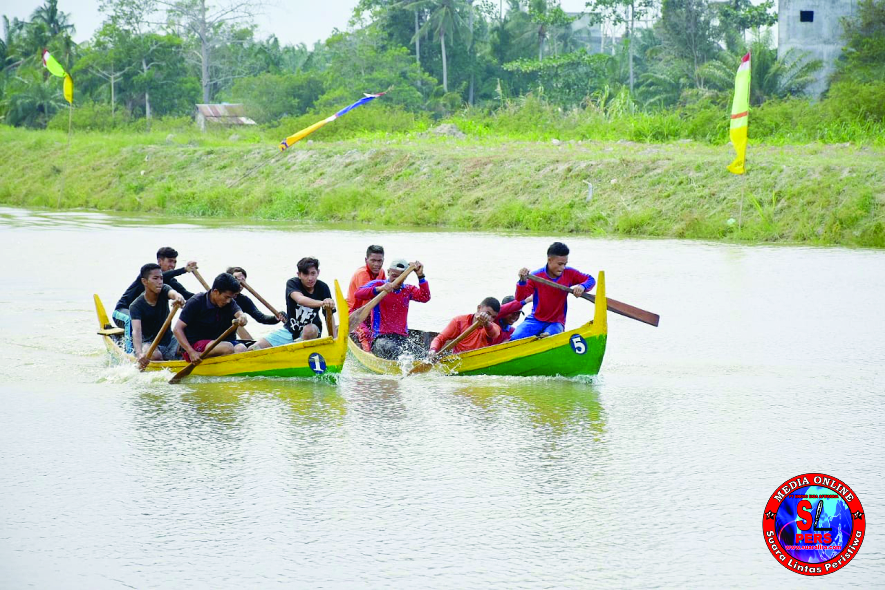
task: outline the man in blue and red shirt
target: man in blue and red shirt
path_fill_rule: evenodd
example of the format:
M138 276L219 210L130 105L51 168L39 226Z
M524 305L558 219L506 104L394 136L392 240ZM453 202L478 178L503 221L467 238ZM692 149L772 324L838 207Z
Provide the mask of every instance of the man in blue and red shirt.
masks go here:
M501 306L495 320L501 329L500 335L491 343L494 345L509 341L515 331L514 325L524 313L521 309L533 298L530 296L525 300L516 300L513 295L507 295L501 301Z
M381 358L396 359L409 347L407 320L410 301L423 302L429 301L431 296L428 282L425 277L423 265L417 261L413 262L419 282L418 286L403 284L395 291L392 284L409 265L405 259L397 259L392 262L387 274L387 280L373 280L363 286L354 293L357 299L370 300L383 291L389 293L372 310L369 319L372 341L372 353Z
M522 301L531 295L533 299L532 313L514 331L511 340L535 336L543 337L563 333L565 325L567 308L567 292L535 282L528 283L527 276L530 274L570 287L573 295L578 298L586 291L591 290L596 282L593 277L567 266L569 250L565 243L555 242L547 249L547 264L544 268L531 272L526 268L520 269L515 298Z

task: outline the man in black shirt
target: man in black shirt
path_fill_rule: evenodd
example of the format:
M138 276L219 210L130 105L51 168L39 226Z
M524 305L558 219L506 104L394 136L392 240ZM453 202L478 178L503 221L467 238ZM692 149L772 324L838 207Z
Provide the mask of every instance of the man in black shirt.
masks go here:
M254 344L251 349L258 349L289 344L296 340L306 340L318 338L322 331L321 311L328 309L335 311L334 303L329 286L318 279L319 269L319 261L311 257L301 258L297 265L298 275L288 280L286 285L287 321L284 328L276 330ZM337 330L334 324L328 327L330 334L336 335Z
M146 352L158 334L169 313L169 299L183 306L185 302L184 298L169 286L163 283L163 276L160 265L151 262L141 268L141 280L144 284L144 291L130 306L130 311L133 346L139 367L144 369L151 360L173 360L178 352L178 343L169 330L164 333L150 359L146 357Z
M176 269L178 252L170 247L162 247L157 252L157 263L162 269L164 282L188 300L194 295L182 286L175 278L180 275L192 271L197 268L197 263L193 261L188 262L185 268ZM145 288L141 281L141 275L139 274L118 301L112 314L112 318L117 326L125 329L124 348L127 352L132 352L131 327L129 312L129 307L136 298L143 292Z
M235 318L240 326L246 325L247 319L234 300L240 290L240 285L234 277L225 272L216 277L210 291L197 294L187 302L176 324L173 332L183 351L183 358L189 362L201 358L206 346L223 334L232 324ZM220 343L209 353L209 357L227 355L246 351L245 345L236 341L233 333L225 341Z
M266 315L260 311L252 300L241 291L234 299L237 304L244 313L251 316L260 323L270 325L285 321L285 317L281 312L278 316ZM246 271L241 267L229 267L226 272L235 277L242 287L247 277Z

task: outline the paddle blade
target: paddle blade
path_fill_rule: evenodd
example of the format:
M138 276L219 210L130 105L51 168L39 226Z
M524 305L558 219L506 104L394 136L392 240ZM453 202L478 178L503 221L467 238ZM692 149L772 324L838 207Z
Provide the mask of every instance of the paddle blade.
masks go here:
M434 365L434 363L427 361L421 361L412 367L412 369L406 375L411 375L415 374L424 373L430 370Z
M174 375L169 381L170 384L177 384L183 379L190 375L199 363L200 362L196 361L191 363L187 366Z
M348 333L350 333L357 329L360 324L364 322L369 313L364 310L364 306L352 312L348 317Z

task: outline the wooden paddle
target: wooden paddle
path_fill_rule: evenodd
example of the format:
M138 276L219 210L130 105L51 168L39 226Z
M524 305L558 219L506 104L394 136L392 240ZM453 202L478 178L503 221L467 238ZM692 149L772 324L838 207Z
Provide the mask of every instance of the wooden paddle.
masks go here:
M467 337L474 332L477 328L481 326L481 322L475 320L464 332L444 346L439 352L432 356L432 360L425 360L418 363L409 371L408 375L426 372L438 362L440 358L454 348Z
M388 294L385 290L377 295L367 303L350 314L348 320L348 332L353 332L359 325L365 321L373 308ZM403 283L409 274L415 270L414 265L410 264L403 272L400 276L390 283L395 291Z
M162 338L169 327L174 316L180 306L176 300L172 305L172 309L152 342L145 355L148 363L144 366L139 366L139 371L144 371L147 365L151 362L151 358L158 346Z
M607 309L620 315L646 323L653 326L657 327L659 323L659 315L615 300L607 297ZM526 277L530 280L564 291L571 292L571 288L531 274ZM585 292L580 297L592 302L596 301L595 295Z
M334 337L333 332L333 312L331 308L326 308L325 311L326 324L329 337Z
M260 295L244 280L241 284L246 289L268 309L274 316L278 316L281 314L272 306Z
M232 325L221 335L213 341L200 353L200 357L190 363L170 379L169 383L174 385L190 374L217 345L235 331L238 325L238 320L232 320Z
M207 292L210 291L210 287L203 278L198 270L196 268L192 271L194 275L206 290Z

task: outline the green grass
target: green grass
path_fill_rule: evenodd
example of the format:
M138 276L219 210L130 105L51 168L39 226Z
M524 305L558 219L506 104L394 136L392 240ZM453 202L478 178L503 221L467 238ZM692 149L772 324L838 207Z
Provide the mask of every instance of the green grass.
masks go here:
M32 131L0 127L4 156L0 161L0 204L34 207L60 207L163 213L176 215L347 222L377 226L435 226L461 229L518 230L595 235L653 236L752 242L792 242L885 248L885 148L872 145L750 145L747 176L737 177L725 171L734 154L728 146L693 142L647 143L593 141L565 142L504 140L490 133L462 141L414 134L378 135L349 140L302 142L277 158L276 141L267 141L259 130L238 131L239 139L230 140L231 131L204 134L185 128L170 135L168 130L137 134L77 132L68 153L66 134L56 131ZM227 184L263 162L270 162L237 186ZM656 137L651 128L637 130L645 139ZM593 200L588 202L586 180L594 184Z

